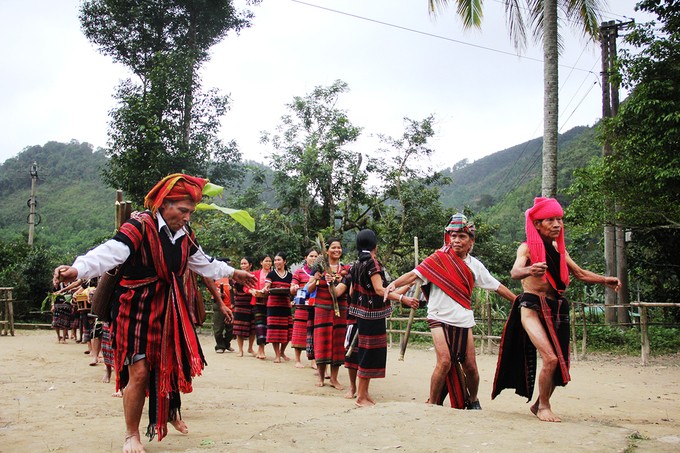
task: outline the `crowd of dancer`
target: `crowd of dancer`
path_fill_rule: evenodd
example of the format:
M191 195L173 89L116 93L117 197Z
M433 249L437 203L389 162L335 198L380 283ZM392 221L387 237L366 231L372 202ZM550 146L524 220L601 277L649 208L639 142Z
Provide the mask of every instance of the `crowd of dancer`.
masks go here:
M618 291L620 280L581 269L569 256L564 245L563 210L555 198L537 198L525 214L527 241L520 246L510 276L522 283L523 293L517 296L493 277L480 261L470 255L476 236L475 225L458 212L444 225L444 245L413 269L388 284L383 266L377 258L378 239L372 230L361 230L356 237L356 260L351 264L342 261L343 247L340 238L329 238L323 250L308 249L301 267L291 272L285 251L256 260L243 256L238 270L206 254L198 244L189 222L208 180L177 173L160 180L145 197L145 211L132 216L111 239L75 259L73 266L59 265L53 272L54 285L74 282L69 290L103 274L119 265L122 269L110 312L112 325L101 329L102 338L109 333L112 361L107 375L116 370L116 389L122 389L126 430L123 452L144 453L139 427L146 395L149 399L149 422L146 433L150 440L157 436L160 442L167 434L167 424L184 433L189 431L180 414L180 394L192 391L192 381L206 365L195 327L205 321L205 310L196 282L199 274L213 297L215 350L220 353L231 350L232 335L236 337L239 356L250 355L266 361L266 343L272 344L275 364L291 361L286 352L289 345L295 350L295 366L303 369L302 352L316 370L315 386L323 387L327 378L332 389L345 390L338 377L343 364L348 371L349 388L345 396L361 407L376 404L369 391L371 379L385 378L387 351L386 321L396 303L414 309L421 303L410 291L419 284L427 302L427 317L437 358L430 382L429 404L443 404L448 393L452 408L481 410L477 394L479 381L472 330L475 324L471 303L473 287L495 292L512 303L511 314L504 328L492 396L509 387L531 400L536 376L540 394L530 410L540 421L560 421L548 402L555 388L569 382L569 307L563 295L569 284L569 274L587 283L598 283ZM54 301L54 326L60 342L66 342L68 331L74 324L72 310L67 314L67 299L61 293ZM87 315L89 336L97 338L97 321L91 329ZM542 370L536 375L536 352L542 357ZM92 351L95 366L100 351Z

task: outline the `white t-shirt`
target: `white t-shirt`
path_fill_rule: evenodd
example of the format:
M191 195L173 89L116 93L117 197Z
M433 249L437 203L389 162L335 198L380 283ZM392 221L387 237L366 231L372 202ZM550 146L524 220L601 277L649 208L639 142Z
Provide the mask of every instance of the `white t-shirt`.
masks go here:
M430 291L428 299L428 311L427 318L460 328L470 328L475 326L474 314L473 311L465 308L456 301L450 297L433 283L430 287ZM474 276L474 286L491 291L496 291L502 283L495 279L480 261L469 254L463 261L467 264ZM414 273L416 274L422 285L428 284L429 280L423 276L418 271L414 269Z

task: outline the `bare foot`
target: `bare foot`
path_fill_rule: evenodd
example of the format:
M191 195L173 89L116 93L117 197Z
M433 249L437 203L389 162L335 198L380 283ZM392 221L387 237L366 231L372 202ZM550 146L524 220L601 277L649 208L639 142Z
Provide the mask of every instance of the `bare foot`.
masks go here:
M123 396L122 390L118 390L117 392L112 393L112 395L110 396L117 398L122 398Z
M282 357L284 361L289 362L291 360L290 357L289 357L284 354L282 354Z
M106 374L105 374L101 381L103 383L110 383L110 375Z
M299 361L295 363L295 368L297 368L301 369L305 368L304 364L300 363L302 362L299 362Z
M187 426L185 422L184 421L180 419L181 420L171 420L170 423L176 430L183 434L188 434L189 431Z
M145 453L146 451L141 443L138 431L136 434L132 434L126 435L123 447L123 453Z
M561 422L561 419L553 413L550 407L544 408L538 408L538 402L531 406L530 410L539 420L549 422Z
M256 355L256 358L262 360L266 360L266 356L265 355L261 355L260 354Z
M246 352L249 354L254 357L257 355L254 350L250 349Z
M243 351L239 351L237 355L239 357L243 357L244 355Z
M344 398L349 399L354 399L356 396L356 389L354 388L350 388L346 394L345 393Z
M96 366L99 362L99 358L97 357L96 357L88 364L91 366Z
M318 387L322 387L324 386L324 382L322 381L317 381L315 385Z
M317 366L315 362L313 360L311 364L312 365L310 365L313 370L317 370Z
M365 399L361 400L357 399L357 401L355 401L355 405L358 407L370 407L376 405L374 404L376 403L369 399Z
M273 362L276 363L281 363L281 358L278 358L278 357L274 359Z
M330 383L331 386L337 390L344 390L344 386L337 381L337 380L335 381L331 380Z

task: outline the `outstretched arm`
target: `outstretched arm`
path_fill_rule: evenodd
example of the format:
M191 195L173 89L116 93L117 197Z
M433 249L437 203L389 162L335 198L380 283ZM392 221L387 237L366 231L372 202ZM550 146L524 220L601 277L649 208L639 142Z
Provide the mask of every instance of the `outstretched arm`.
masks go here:
M614 290L617 292L620 288L621 284L617 277L607 277L582 268L575 263L567 252L566 258L568 267L574 277L588 284L601 284Z
M398 288L402 286L411 285L418 277L414 271L411 271L405 274L404 274L388 285L385 289L384 300L388 300L390 293L394 291Z
M516 295L510 291L507 287L502 284L501 284L496 291L497 294L504 298L512 303L516 299Z

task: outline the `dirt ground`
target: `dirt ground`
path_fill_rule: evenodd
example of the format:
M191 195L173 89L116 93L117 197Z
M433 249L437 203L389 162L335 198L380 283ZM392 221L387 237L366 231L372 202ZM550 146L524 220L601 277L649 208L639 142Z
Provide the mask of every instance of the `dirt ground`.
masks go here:
M481 411L461 411L425 404L435 352L423 347L409 347L404 361L398 361L398 348L390 349L386 378L371 382L371 392L378 404L371 408L357 408L338 391L328 386L317 389L311 368L296 369L291 362L278 364L249 357L238 358L234 353L215 354L211 337L202 334L201 339L209 366L195 382L194 392L183 396L182 414L190 429L188 436L172 430L162 442L144 442L148 452L204 452L325 451L350 452L393 450L408 452L450 451L479 452L573 451L606 452L611 451L680 452L680 355L653 359L651 366L641 367L637 357L595 356L572 364L572 382L565 388L558 388L553 398L553 410L563 418L563 423L540 423L530 412L525 400L507 390L492 402L490 396L496 361L496 355L479 355ZM0 452L121 451L124 425L121 399L112 397L113 384L103 384L104 365L87 366L91 359L83 353L85 347L71 341L65 345L57 344L55 332L18 331L14 337L0 337ZM341 383L349 384L344 367L340 374Z

